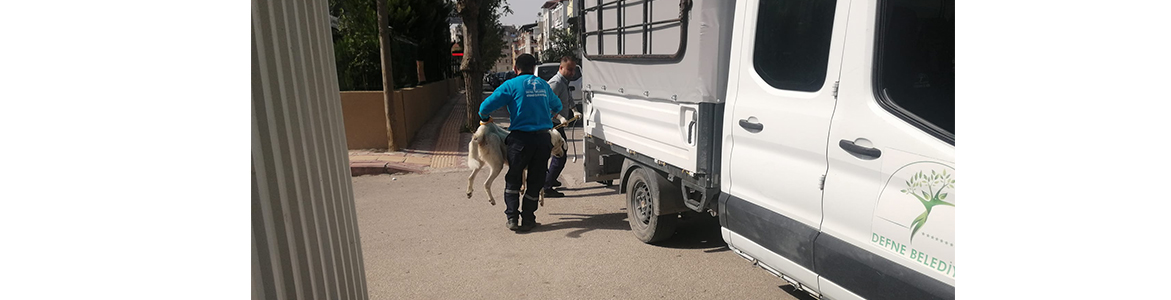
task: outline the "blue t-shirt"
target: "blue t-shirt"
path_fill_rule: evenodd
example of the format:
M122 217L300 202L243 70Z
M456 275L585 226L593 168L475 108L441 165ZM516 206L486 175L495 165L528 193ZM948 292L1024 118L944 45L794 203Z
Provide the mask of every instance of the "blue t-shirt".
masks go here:
M531 131L547 130L553 127L551 119L555 113L563 109L561 102L550 87L547 82L531 74L524 74L507 81L500 86L484 101L480 107L479 115L483 118L487 118L492 112L506 105L510 116L510 130Z

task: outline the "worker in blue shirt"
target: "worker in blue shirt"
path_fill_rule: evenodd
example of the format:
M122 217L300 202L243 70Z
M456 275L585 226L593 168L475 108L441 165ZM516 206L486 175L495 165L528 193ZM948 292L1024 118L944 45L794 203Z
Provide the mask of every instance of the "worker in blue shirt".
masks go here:
M509 168L505 178L506 183L504 201L506 205L507 227L515 231L528 231L537 225L534 214L538 207L538 197L545 183L545 177L552 148L550 130L553 126L552 118L563 108L561 102L547 83L533 74L538 61L531 54L523 54L517 57L514 67L517 76L500 85L480 106L479 115L482 122L491 122L490 114L501 107L506 106L510 116L510 133L505 140ZM528 170L527 185L522 206L520 192L524 170Z

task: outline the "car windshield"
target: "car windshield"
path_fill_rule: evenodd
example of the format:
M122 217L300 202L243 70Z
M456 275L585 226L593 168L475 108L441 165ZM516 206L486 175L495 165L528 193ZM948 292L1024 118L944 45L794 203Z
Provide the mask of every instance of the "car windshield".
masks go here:
M553 66L538 67L536 75L544 80L548 81L554 76L556 75L559 70L559 65L551 65ZM576 66L575 78L568 79L571 81L575 81L581 78L581 70L580 66Z
M554 66L538 67L537 73L536 75L540 78L547 81L551 79L558 71L559 67L555 65Z

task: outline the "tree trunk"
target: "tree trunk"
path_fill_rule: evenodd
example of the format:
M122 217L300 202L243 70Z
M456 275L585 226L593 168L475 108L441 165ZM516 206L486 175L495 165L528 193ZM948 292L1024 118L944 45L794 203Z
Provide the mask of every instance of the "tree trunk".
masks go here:
M397 151L399 147L395 140L394 130L397 123L395 118L396 112L393 100L394 94L394 85L392 63L391 42L387 4L387 0L376 0L376 4L378 23L378 28L381 52L382 75L384 96L387 118L389 126L387 131L388 145L388 151Z
M482 72L479 65L480 56L478 47L480 43L479 28L479 22L480 0L459 0L457 4L460 16L463 22L464 28L463 59L460 70L464 78L466 106L466 113L465 128L471 131L478 127L479 118L478 113L482 98Z

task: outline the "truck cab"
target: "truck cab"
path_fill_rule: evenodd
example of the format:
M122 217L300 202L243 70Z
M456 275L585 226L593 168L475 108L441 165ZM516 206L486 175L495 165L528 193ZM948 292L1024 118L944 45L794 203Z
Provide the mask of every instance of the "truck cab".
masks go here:
M584 63L585 168L587 180L605 182L616 179L628 199L628 217L636 237L651 244L672 237L676 215L689 211L712 213L720 218L722 236L734 253L812 295L838 299L953 299L955 287L955 219L956 191L954 108L954 1L886 0L799 0L711 1L686 0L678 2L610 2L582 7Z

